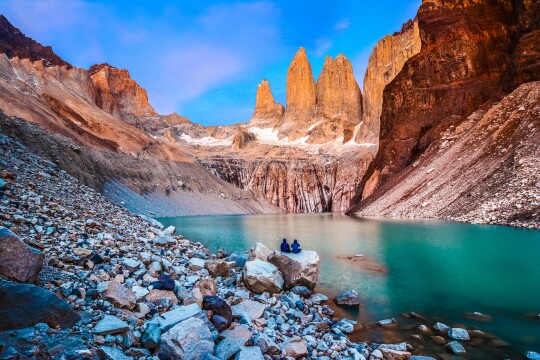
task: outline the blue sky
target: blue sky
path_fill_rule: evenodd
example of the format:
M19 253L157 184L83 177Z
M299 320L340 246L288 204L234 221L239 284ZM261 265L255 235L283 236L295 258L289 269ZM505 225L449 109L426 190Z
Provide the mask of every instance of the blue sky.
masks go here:
M352 61L357 81L361 84L371 50L380 38L399 30L404 22L414 17L422 0L351 1L341 0L225 2L221 1L164 1L40 0L0 0L0 12L24 33L45 45L51 45L56 53L75 66L87 68L96 63L106 62L114 66L128 69L134 79L147 89L151 103L159 113L177 112L193 121L207 125L228 124L248 121L252 115L257 85L264 78L269 79L275 100L284 104L287 67L299 46L306 48L316 79L327 55L334 57L342 52Z

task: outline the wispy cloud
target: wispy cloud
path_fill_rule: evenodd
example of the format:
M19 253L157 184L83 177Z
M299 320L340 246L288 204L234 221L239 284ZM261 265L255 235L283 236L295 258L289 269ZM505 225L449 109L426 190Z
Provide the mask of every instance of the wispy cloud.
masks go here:
M339 31L345 30L350 27L350 22L348 19L344 19L335 24L334 29L334 30Z

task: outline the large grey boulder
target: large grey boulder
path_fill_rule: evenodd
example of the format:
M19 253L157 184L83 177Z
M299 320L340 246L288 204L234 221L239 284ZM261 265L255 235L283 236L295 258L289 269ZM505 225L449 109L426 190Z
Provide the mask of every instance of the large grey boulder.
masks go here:
M283 276L276 266L258 259L246 262L246 263L243 275L244 282L249 289L254 292L260 294L264 292L275 293L279 292L283 289L284 281Z
M80 317L70 306L67 302L61 299L52 292L34 285L5 282L0 282L0 331L20 329L32 326L38 323L46 323L53 327L59 326L65 328L70 327L76 324Z
M451 328L448 332L448 336L453 339L456 340L470 340L470 338L469 334L467 330L462 328Z
M40 251L30 247L20 240L18 236L8 229L4 227L0 227L0 273L6 277L21 282L34 282L43 267L44 258L44 254Z
M301 252L297 254L277 252L274 252L268 256L268 261L277 267L283 275L285 288L289 289L298 285L305 286L312 290L319 283L320 275L320 259L318 255L315 251L302 250Z
M198 317L191 317L179 323L162 335L159 353L165 358L191 360L198 360L202 359L208 354L212 354L214 350L214 342L212 334L206 323Z
M249 261L257 259L264 261L267 261L269 256L274 252L261 243L258 242L253 245L249 251Z

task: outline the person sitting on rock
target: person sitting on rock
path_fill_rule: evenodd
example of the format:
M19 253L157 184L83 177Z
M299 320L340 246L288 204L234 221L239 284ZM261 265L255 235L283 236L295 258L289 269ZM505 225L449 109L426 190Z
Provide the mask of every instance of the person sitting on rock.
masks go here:
M286 253L290 253L291 252L290 247L286 239L284 238L282 243L281 244L281 251Z
M292 248L292 253L294 253L296 254L301 252L300 245L296 239L295 238L291 246Z

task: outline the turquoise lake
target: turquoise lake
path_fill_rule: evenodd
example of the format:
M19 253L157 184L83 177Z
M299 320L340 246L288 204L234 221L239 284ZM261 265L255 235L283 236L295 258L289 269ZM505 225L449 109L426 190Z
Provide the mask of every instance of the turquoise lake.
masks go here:
M256 241L277 249L282 238L298 239L304 249L316 250L321 258L321 283L318 290L331 296L346 288L356 289L363 300L360 311L344 313L350 318L356 318L365 323L391 317L398 318L401 313L414 311L428 317L427 325L431 327L433 321L441 321L451 325L462 324L472 326L495 335L520 353L526 350L540 351L540 321L530 314L540 314L540 231L528 230L499 226L477 225L438 221L396 221L373 219L357 219L338 214L277 214L279 215L213 216L169 218L158 219L167 226L175 225L178 233L191 240L201 242L215 253L220 247L230 253L247 251ZM349 265L337 257L358 254L372 258L387 269L387 273L366 272ZM465 318L464 313L475 311L491 315L493 320L485 323Z

